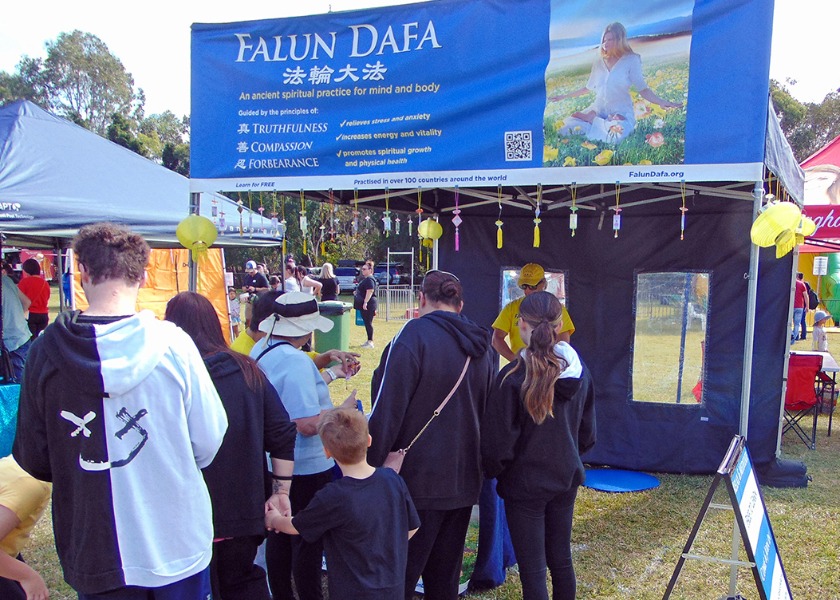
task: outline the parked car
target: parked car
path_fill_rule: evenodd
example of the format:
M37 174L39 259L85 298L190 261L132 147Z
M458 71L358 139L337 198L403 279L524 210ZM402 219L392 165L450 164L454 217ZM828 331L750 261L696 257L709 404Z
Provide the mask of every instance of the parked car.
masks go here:
M386 270L386 265L375 265L373 275L379 285L383 285L387 284L394 285L398 285L402 283L408 283L409 278L405 273L403 267L399 265L392 265Z
M342 291L351 292L355 290L360 272L359 268L353 267L342 267L340 266L335 268L334 272Z

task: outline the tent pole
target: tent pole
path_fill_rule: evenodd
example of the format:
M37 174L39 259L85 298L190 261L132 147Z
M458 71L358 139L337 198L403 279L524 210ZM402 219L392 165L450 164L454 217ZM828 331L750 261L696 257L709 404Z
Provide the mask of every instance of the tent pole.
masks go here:
M188 284L189 291L196 292L198 285L198 268L193 258L191 250L188 254L188 265L189 269ZM192 192L190 195L190 199L189 214L200 214L200 192Z
M758 267L759 247L751 243L750 264L749 270L745 336L742 375L742 384L739 433L746 441L748 429L751 386L752 363L758 278ZM756 181L753 193L754 200L753 209L753 223L757 217L764 197L763 181Z
M750 264L748 276L748 286L745 337L742 373L742 384L740 420L739 434L746 440L747 436L749 416L752 366L758 274L759 247L751 242ZM764 196L763 181L756 181L753 191L754 200L752 221L756 221ZM730 569L729 598L737 597L738 566L733 564ZM740 533L736 520L734 527L732 545L732 559L737 561L740 544Z

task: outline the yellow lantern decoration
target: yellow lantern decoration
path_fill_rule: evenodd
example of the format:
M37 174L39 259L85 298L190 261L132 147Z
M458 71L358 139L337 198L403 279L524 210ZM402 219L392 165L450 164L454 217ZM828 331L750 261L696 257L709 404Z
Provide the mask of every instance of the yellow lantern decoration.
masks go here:
M205 217L195 214L191 214L179 223L176 229L176 235L181 245L190 250L193 258L197 263L205 258L207 251L217 238L218 232L215 226L211 220Z
M443 227L435 220L430 218L423 221L418 227L418 234L423 240L423 245L430 248L434 246L434 241L440 238L443 232Z
M421 250L423 245L431 249L434 245L434 240L440 238L443 232L442 226L434 219L428 218L420 223L417 228L418 237L421 241ZM429 268L429 257L430 251L427 251L426 256L426 267Z
M754 222L750 230L751 242L760 247L776 246L776 257L780 258L792 250L796 244L796 229L800 224L802 216L799 207L789 202L771 202L764 207Z

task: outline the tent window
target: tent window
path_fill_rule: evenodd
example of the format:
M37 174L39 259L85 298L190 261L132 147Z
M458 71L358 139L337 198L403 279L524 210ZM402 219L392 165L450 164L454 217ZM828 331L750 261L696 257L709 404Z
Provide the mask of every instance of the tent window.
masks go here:
M506 306L509 302L524 296L524 292L518 286L519 268L506 267L502 269L502 282L501 289L500 308ZM545 273L547 284L546 291L554 294L568 309L567 298L567 274L563 271L553 271L546 269Z
M636 273L635 322L632 380L632 397L634 401L694 405L702 401L703 356L706 339L710 274L693 272Z

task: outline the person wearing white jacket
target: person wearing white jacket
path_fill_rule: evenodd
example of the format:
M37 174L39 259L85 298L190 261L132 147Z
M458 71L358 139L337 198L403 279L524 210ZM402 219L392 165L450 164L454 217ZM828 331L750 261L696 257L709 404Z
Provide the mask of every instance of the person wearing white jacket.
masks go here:
M193 340L173 324L157 320L150 311L135 312L137 291L144 280L149 248L140 236L111 223L84 226L73 241L89 309L64 313L33 342L22 382L14 456L22 468L38 479L53 483L53 525L57 550L66 580L82 600L107 593L109 599L127 598L141 589L177 591L177 598L203 600L210 594L209 565L212 554L213 525L210 498L200 470L212 462L227 430L227 416Z

